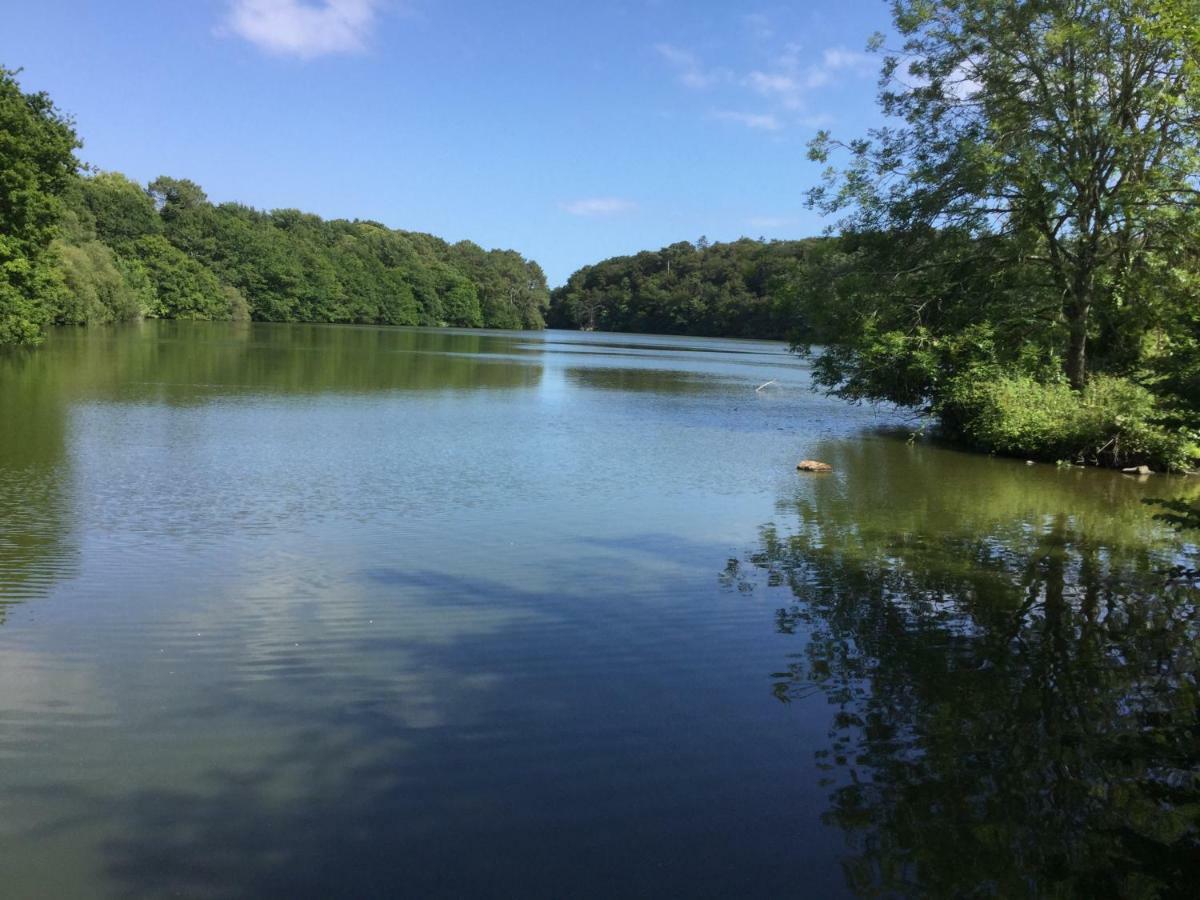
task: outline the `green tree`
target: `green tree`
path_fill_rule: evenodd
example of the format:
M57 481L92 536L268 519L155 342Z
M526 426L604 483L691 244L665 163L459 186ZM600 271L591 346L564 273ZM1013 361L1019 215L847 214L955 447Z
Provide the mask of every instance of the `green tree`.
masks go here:
M189 319L227 319L233 317L231 306L233 298L213 273L200 263L180 250L159 234L140 239L135 245L134 250L155 288L155 306L146 312L153 317Z
M812 192L812 203L825 211L852 210L846 225L853 230L903 233L948 229L979 240L971 252L986 270L1018 265L1039 271L1045 289L1031 294L1028 315L1061 323L1061 345L1056 348L1063 372L1075 389L1082 388L1092 367L1088 342L1107 321L1145 334L1159 321L1154 285L1184 256L1196 233L1197 173L1200 168L1200 2L1193 0L895 0L895 25L905 40L902 52L885 57L880 98L883 111L903 122L847 144L851 163ZM906 332L914 354L924 347L922 307L916 307ZM824 162L838 143L822 132L810 147L811 157ZM978 320L986 321L990 294L977 296ZM1103 345L1097 363L1130 366L1129 356L1105 359ZM937 258L924 261L932 278L945 278Z
M784 338L792 331L799 306L794 285L812 249L828 241L820 239L762 242L744 238L730 243L676 243L659 250L605 260L578 270L552 295L548 321L555 327L594 330L769 338Z
M143 273L131 266L128 270L108 246L94 239L81 244L55 243L66 289L55 316L55 324L98 324L139 318L152 309L154 293Z
M37 342L63 288L50 245L56 235L61 209L61 195L74 175L77 163L73 151L80 145L70 120L55 107L46 93L23 93L16 79L17 72L0 67L0 344Z
M93 217L96 234L99 239L113 246L121 246L144 236L162 233L162 222L150 193L119 172L102 172L81 180L80 191L82 203Z

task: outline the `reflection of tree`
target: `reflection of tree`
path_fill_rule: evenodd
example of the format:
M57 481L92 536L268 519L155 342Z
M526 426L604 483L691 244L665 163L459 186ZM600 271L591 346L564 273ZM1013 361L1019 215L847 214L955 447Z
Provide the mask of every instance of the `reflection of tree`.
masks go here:
M72 525L69 416L73 407L92 400L186 406L255 394L307 398L325 394L351 395L462 390L514 390L536 386L542 377L541 344L523 336L403 329L169 321L109 328L57 330L39 350L0 353L0 623L6 606L41 594L75 567L77 550L66 541Z
M947 486L940 466L904 465L861 450L838 461L848 480L813 482L811 496L786 505L794 532L767 525L751 563L794 593L794 601L778 613L779 631L809 633L808 648L775 678L780 700L821 689L838 708L823 764L835 786L827 818L847 831L854 854L847 865L849 881L859 893L955 896L1160 896L1182 891L1200 867L1200 729L1197 716L1200 627L1196 589L1165 585L1162 571L1172 558L1145 516L1140 530L1130 521L1092 519L1089 494L1075 491L1074 515L1068 494L1007 495L1000 480ZM922 501L893 508L862 505L890 475L900 493ZM1009 483L1025 475L1006 468Z
M48 360L38 352L18 350L0 354L0 469L0 624L9 605L39 594L74 564L74 551L66 546L66 506L69 477L66 468L65 438L66 416L59 385Z
M42 352L53 354L60 368L67 370L78 394L105 399L150 400L183 405L206 402L226 391L307 396L321 394L367 394L391 391L428 391L474 389L514 389L532 387L541 380L541 362L536 351L528 350L528 339L505 335L368 327L284 324L159 321L105 330L60 331Z
M645 393L698 395L720 393L728 390L728 383L715 378L700 376L693 372L658 369L636 368L631 364L625 367L604 368L600 367L575 367L567 369L566 374L573 382L592 389L614 391L622 393Z

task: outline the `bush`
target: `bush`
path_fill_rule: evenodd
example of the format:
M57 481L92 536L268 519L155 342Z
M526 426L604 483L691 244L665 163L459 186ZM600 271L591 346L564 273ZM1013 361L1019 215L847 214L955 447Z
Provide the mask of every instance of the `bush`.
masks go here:
M955 380L938 408L942 424L951 435L985 451L1030 458L1123 467L1146 465L1159 470L1181 471L1188 468L1200 452L1192 432L1165 427L1154 397L1148 390L1126 379L1095 375L1081 393L1064 382L1043 383L1026 376L1001 375L990 371L977 371Z
M143 314L144 292L126 278L113 252L105 245L97 241L89 241L79 245L71 245L58 241L52 245L57 253L66 289L56 312L55 321L59 324L96 324L140 318Z

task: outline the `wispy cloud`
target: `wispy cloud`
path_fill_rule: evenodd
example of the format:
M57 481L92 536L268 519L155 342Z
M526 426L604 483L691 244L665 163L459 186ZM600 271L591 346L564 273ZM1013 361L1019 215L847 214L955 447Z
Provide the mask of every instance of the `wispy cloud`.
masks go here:
M742 106L745 98L731 99L736 91L749 92L761 98L759 102L768 108L757 112L723 111L713 113L712 117L764 131L778 131L789 125L820 127L829 123L830 116L811 110L818 89L835 85L849 77L860 77L874 71L876 60L872 55L848 50L843 47L828 47L816 54L795 43L786 43L775 53L761 57L759 66L739 74L727 69L709 67L692 51L669 44L656 44L656 51L675 69L679 82L691 88L708 88L720 85L731 106ZM743 21L764 41L771 36L769 20L760 14L743 17Z
M360 52L365 49L372 30L377 21L381 0L230 0L224 25L226 30L273 54L293 56L307 59L325 55Z
M628 199L612 197L598 197L577 200L561 204L561 208L572 215L584 217L596 217L611 216L630 212L636 209L636 203Z
M848 72L859 76L868 75L874 72L878 64L876 58L866 52L851 51L843 47L826 48L822 55L822 63L814 71L832 75L839 72Z
M722 110L713 112L713 117L723 121L739 124L752 129L771 131L779 131L783 126L778 117L773 114Z
M794 76L777 72L771 73L757 70L749 73L745 78L743 83L759 94L776 100L789 109L798 109L804 107L806 91L811 86L805 81Z
M655 44L655 49L663 59L667 61L676 72L679 82L690 88L699 89L710 87L729 78L728 70L706 68L699 56L688 50L666 43Z
M814 90L834 83L840 74L847 73L858 76L869 74L874 69L875 61L869 54L849 51L839 47L824 49L818 63L802 64L800 49L792 44L777 59L770 71L757 70L750 72L743 83L760 94L773 97L791 110L805 107L808 95Z

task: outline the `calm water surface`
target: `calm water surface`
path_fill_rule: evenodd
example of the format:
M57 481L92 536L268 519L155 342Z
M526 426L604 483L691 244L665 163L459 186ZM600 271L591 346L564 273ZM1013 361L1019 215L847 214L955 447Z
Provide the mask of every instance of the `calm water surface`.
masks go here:
M0 892L4 897L661 896L1186 896L1200 871L1196 592L1163 574L1196 551L1146 500L1193 500L1193 482L1031 466L908 443L895 416L828 400L809 392L807 368L774 343L606 335L486 333L306 326L152 323L122 330L61 331L37 352L0 355ZM834 475L798 477L793 465L806 456L834 463Z

